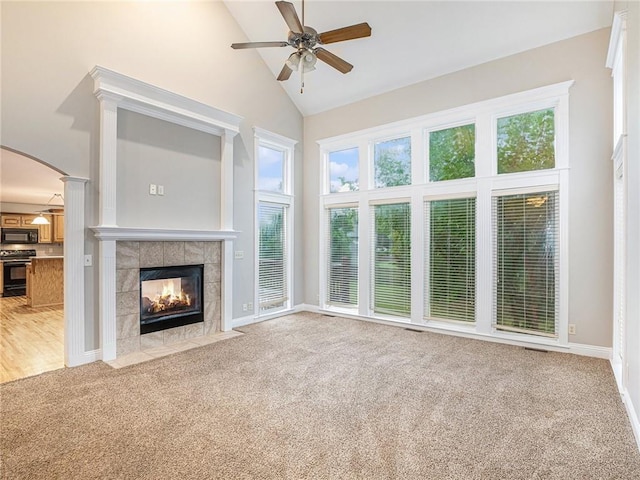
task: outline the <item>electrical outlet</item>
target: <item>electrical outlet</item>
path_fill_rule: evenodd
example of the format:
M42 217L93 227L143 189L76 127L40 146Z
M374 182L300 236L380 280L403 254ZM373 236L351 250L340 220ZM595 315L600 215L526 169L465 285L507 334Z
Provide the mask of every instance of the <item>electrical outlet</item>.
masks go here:
M249 311L253 311L253 304L254 303L250 302L246 305L248 305L248 309Z
M242 309L245 313L248 309L248 307L246 303L245 302L242 306Z
M157 193L157 185L155 184L150 184L149 187L149 194L152 195L156 195Z
M84 266L88 267L91 266L92 266L92 256L91 254L88 254L84 255Z
M574 324L569 324L568 327L568 333L571 335L575 335L576 333L576 325Z
M158 185L157 188L157 194L161 196L165 195L164 194L164 186L162 185Z

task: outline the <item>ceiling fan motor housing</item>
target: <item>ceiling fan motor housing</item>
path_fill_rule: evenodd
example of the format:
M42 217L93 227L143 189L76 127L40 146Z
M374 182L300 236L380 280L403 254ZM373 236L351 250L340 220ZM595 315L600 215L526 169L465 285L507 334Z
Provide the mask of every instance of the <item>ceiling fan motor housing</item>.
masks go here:
M316 30L311 27L305 26L304 28L304 32L302 33L289 32L288 37L288 43L299 51L302 50L312 50L315 45L321 43L318 34Z

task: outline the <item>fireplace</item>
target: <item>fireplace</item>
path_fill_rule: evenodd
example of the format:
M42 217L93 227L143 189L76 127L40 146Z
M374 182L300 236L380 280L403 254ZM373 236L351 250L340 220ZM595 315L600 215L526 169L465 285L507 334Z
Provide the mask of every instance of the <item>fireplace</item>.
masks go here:
M144 334L204 321L203 308L203 265L190 265L188 266L177 266L144 268L140 268L140 333Z

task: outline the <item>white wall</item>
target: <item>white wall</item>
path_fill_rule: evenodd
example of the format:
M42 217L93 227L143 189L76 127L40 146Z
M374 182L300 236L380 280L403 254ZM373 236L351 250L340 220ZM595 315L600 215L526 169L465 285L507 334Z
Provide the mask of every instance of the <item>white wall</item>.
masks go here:
M318 305L318 234L320 162L317 140L388 123L572 79L576 81L570 92L570 234L569 323L575 323L577 334L572 336L571 342L610 347L612 336L612 195L610 158L611 154L612 88L610 73L604 66L608 45L609 29L605 29L512 56L384 94L347 106L305 118L305 194L304 198L305 230L305 302Z
M88 226L97 224L98 148L98 102L93 93L93 83L88 73L96 64L176 93L244 117L239 136L234 140L234 225L241 232L234 248L248 252L253 251L253 125L298 140L302 139L302 117L278 83L254 50L233 51L229 44L247 40L222 2L1 2L1 33L2 101L0 143L38 158L72 176L88 177L85 221ZM234 317L242 316L241 303L252 301L254 277L252 255L234 262ZM98 347L97 303L97 267L86 268L86 349ZM299 254L295 265L296 279L295 302L302 300L302 269ZM85 252L97 256L97 244L87 231ZM180 228L180 221L168 219L161 225L167 228ZM176 182L170 191L182 190L184 186ZM296 165L302 160L299 150L296 155ZM302 224L301 210L298 210L298 225ZM248 300L241 295L246 289Z

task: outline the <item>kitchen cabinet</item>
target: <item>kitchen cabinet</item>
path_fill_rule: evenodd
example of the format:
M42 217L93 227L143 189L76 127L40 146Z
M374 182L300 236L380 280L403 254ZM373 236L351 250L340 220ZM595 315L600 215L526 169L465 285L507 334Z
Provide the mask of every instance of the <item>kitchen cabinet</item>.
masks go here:
M23 227L23 216L20 214L3 214L0 218L0 226L4 228L10 228Z
M52 222L53 220L52 215L43 215L49 222L49 224L43 225L38 225L39 232L38 243L51 243L53 240L53 226Z
M53 215L53 242L58 243L62 243L64 240L64 214L59 214L57 215Z
M4 228L38 228L39 234L39 243L43 243L62 242L64 237L64 224L63 215L43 215L49 222L49 224L43 225L33 225L32 222L39 214L2 214L0 218L0 226ZM59 219L63 221L60 223ZM58 233L56 234L56 229Z
M27 268L27 278L26 287L27 305L33 307L59 305L63 304L64 296L64 290L63 259L61 256L33 257L30 264Z

